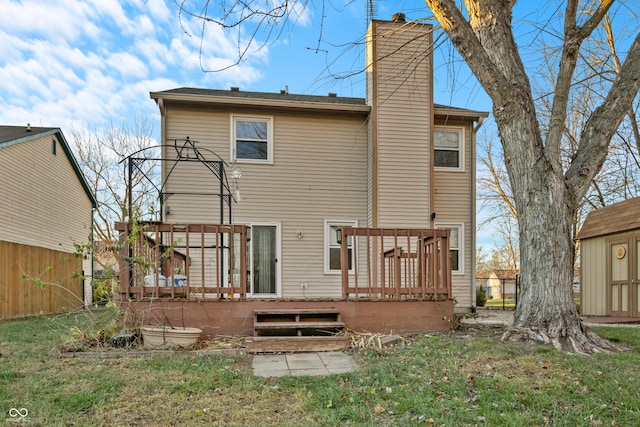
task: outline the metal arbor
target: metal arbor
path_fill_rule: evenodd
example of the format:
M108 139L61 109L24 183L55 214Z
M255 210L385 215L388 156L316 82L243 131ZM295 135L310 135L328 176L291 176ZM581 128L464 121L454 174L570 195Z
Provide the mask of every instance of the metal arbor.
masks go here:
M157 190L159 206L160 220L164 220L165 215L169 213L166 207L167 200L175 195L202 197L209 197L218 198L219 206L219 223L224 224L226 213L228 217L228 223L232 224L232 207L235 200L229 181L227 170L229 166L220 156L211 150L197 147L198 141L191 140L187 135L186 140L174 140L175 143L144 148L133 153L123 159L126 169L128 198L127 215L129 222L133 220L132 216L133 210L134 176L139 174L141 178L146 180ZM173 173L183 164L198 164L210 171L214 178L212 185L213 191L166 191L166 186ZM154 179L154 175L150 174L150 168L145 168L146 162L159 162L164 172L160 178ZM175 153L175 158L169 155L172 149ZM207 158L205 154L212 155L214 159Z

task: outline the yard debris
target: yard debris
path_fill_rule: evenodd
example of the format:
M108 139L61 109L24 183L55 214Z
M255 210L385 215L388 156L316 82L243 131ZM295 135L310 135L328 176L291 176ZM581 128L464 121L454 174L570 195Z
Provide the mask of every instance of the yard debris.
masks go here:
M198 348L192 348L195 349L201 350L205 349L209 350L214 349L237 349L245 347L244 336L234 335L215 335L200 341L193 345Z
M346 328L339 334L350 336L352 341L352 347L355 349L376 349L380 350L386 347L394 346L399 343L403 343L404 338L400 336L391 334L385 334L366 332L359 332Z

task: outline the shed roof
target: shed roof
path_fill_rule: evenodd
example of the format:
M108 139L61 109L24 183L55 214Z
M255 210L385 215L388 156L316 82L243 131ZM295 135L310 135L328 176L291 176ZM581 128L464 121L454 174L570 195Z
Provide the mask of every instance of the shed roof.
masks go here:
M85 192L92 205L93 209L97 207L97 202L71 150L60 128L48 127L14 126L0 125L0 148L26 142L48 135L55 135Z
M640 197L638 197L597 209L590 212L587 216L578 235L578 239L583 239L596 237L628 231L640 228Z

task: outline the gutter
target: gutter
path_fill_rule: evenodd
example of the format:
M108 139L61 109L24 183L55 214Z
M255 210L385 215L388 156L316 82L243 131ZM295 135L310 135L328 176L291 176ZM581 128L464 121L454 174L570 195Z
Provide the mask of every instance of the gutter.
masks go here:
M257 98L253 97L249 98L240 98L224 96L213 96L193 94L171 94L152 92L149 96L160 104L169 101L180 103L188 103L213 104L223 106L239 106L262 107L280 109L317 110L342 112L346 111L367 114L371 111L371 106L364 104L360 105L354 104L303 101Z

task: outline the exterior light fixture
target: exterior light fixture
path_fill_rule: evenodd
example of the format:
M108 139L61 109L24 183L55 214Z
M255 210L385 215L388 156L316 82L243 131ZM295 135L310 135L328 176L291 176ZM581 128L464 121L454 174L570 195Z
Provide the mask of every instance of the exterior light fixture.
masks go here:
M233 166L231 172L231 177L235 180L240 179L241 177L241 171L237 166Z
M342 244L342 229L340 228L339 227L336 231L336 239L338 244Z

